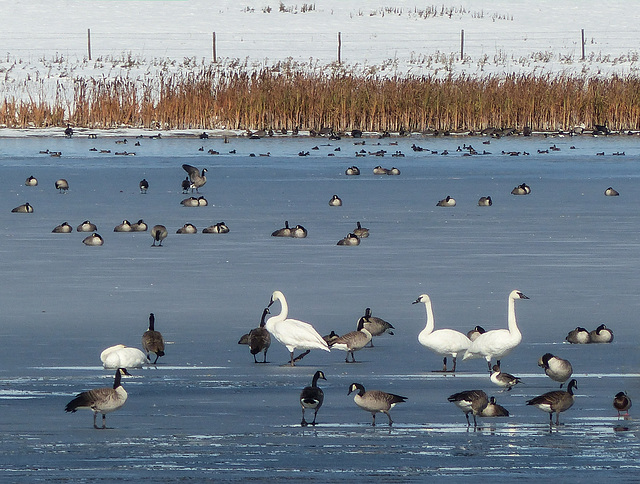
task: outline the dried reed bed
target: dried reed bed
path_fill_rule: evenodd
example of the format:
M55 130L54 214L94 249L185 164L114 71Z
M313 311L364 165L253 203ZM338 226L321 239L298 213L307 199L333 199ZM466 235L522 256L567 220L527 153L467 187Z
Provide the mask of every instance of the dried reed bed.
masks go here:
M77 79L74 85L73 102L65 103L58 94L54 100L20 101L4 100L1 106L0 123L9 127L67 125L106 128L122 125L158 129L294 129L318 129L330 127L337 131L361 130L368 131L478 131L488 127L513 127L519 129L528 126L537 131L566 130L576 126L606 125L613 130L640 129L640 79L633 77L587 78L564 76L511 75L504 77L419 77L399 77L357 76L341 71L307 73L299 70L284 68L251 72L210 68L204 68L196 74L164 74L148 80L114 79Z

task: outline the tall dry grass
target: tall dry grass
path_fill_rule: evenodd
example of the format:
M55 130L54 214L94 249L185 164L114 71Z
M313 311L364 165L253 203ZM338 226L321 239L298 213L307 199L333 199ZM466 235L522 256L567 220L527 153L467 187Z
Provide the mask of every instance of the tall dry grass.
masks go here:
M47 126L64 126L68 122L75 126L106 128L123 125L159 129L261 129L318 129L330 127L337 131L361 130L368 131L478 131L488 127L513 127L519 129L528 126L537 131L567 130L575 126L607 125L612 130L640 129L640 78L614 76L606 79L559 76L512 75L504 77L451 77L443 79L434 77L401 77L389 78L333 72L305 73L285 68L255 72L204 68L197 74L163 74L151 80L109 79L77 79L74 85L73 102L65 104L59 97L26 102L5 99L0 106L0 123L8 127Z

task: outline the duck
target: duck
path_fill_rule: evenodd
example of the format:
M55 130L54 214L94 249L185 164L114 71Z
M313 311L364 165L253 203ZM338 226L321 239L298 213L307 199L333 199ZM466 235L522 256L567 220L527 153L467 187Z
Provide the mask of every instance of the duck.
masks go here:
M360 175L360 171L358 167L356 166L349 166L345 171L345 175L351 176L355 176Z
M206 178L207 169L203 167L202 172L195 167L187 164L183 164L182 167L187 173L190 181L191 182L190 186L191 190L195 189L199 194L199 188L206 184L207 179Z
M357 237L361 238L365 238L369 237L369 229L365 228L361 226L361 222L357 221L356 224L356 229L351 232L357 236Z
M186 223L175 232L178 234L193 234L197 233L197 229L194 225L190 223Z
M337 196L339 195L332 195L334 196L330 199L329 204L331 206L337 207L338 206L342 206L342 200Z
M360 318L358 322L358 327L361 320L363 323L363 327L369 331L372 336L376 337L386 333L394 336L394 326L385 320L381 318L372 316L371 308L367 307L365 310L364 315ZM374 347L372 339L369 344L370 347Z
M553 380L561 383L561 385L571 377L572 373L572 365L568 360L555 356L549 352L539 358L538 365L539 366L544 369L546 375L550 377Z
M122 223L114 227L114 232L130 232L132 231L132 227L129 221L125 219Z
M343 246L356 246L360 244L360 239L355 234L351 233L350 233L345 237L336 243L338 244L336 245Z
M159 242L158 246L162 246L162 242L168 235L168 231L164 225L155 225L151 230L151 235L153 239L153 243L152 246L156 246L156 242Z
M586 329L579 326L569 332L565 339L568 342L572 344L587 344L591 342L591 337L590 332Z
M306 238L308 233L306 228L300 225L296 225L292 230L292 235L290 235L294 238Z
M186 207L197 207L199 206L199 202L197 198L192 196L181 201L180 204Z
M482 196L478 201L478 206L492 206L492 200L490 196Z
M98 234L94 233L89 236L83 239L83 244L87 245L88 246L101 246L105 243L104 242L103 238Z
M69 185L66 179L58 179L55 183L55 188L59 190L60 193L63 193L69 190Z
M456 369L457 355L467 350L471 344L471 340L463 333L450 329L444 329L434 330L434 316L430 297L426 294L421 294L412 304L424 303L426 310L426 327L419 333L418 338L419 343L428 349L440 355L444 355L442 372L447 372L447 356L451 356L453 360L453 366L450 371L454 374Z
M531 190L529 186L525 183L522 183L522 184L515 187L511 192L511 194L516 195L526 195L530 194Z
M286 346L290 354L290 366L295 366L294 358L293 354L295 349L302 349L306 350L319 349L330 352L329 346L312 325L306 322L288 318L288 304L284 295L281 291L275 290L272 294L268 305L269 309L277 300L281 305L281 311L277 316L273 316L267 320L265 327L269 332L273 336L281 343Z
M530 299L519 290L512 290L508 297L508 329L500 329L488 331L478 336L470 345L463 357L463 360L474 358L484 357L488 364L489 372L492 368L491 361L495 357L497 360L497 364L500 365L500 359L510 353L522 340L522 336L517 325L515 309L515 300L524 299Z
M604 325L606 324L601 324L595 330L591 331L590 335L592 343L611 343L614 337L612 331Z
M620 392L615 395L613 402L613 407L617 410L619 419L621 416L621 411L626 413L622 416L628 417L629 415L628 411L632 404L631 400L625 392Z
M302 409L302 417L301 426L305 427L309 425L305 419L305 410L310 409L314 410L314 418L310 425L315 426L316 424L317 413L323 404L324 394L322 390L318 387L317 383L319 379L327 380L324 374L321 370L317 370L312 379L311 385L304 387L300 394L300 398L299 398Z
M137 348L132 347L128 347L122 344L118 344L107 348L99 355L105 369L126 368L140 368L149 362L144 352Z
M509 391L517 384L522 382L520 378L512 375L508 373L502 372L500 366L494 365L492 369L493 370L491 374L490 379L494 384L503 388L503 391Z
M86 408L93 411L93 425L95 429L106 429L106 414L119 409L125 404L128 396L126 391L121 384L121 375L131 375L125 368L118 368L115 374L113 387L102 387L80 393L66 405L65 412L75 413L78 409ZM102 428L98 427L96 420L98 413L102 413Z
M478 416L485 417L508 417L509 413L507 409L500 405L496 403L496 398L493 396L491 396L487 405L483 411Z
M437 202L436 206L443 207L455 207L456 205L456 200L450 196L445 197L447 198L441 200Z
M73 229L72 228L67 222L63 222L63 223L55 227L52 231L52 233L71 233Z
M37 186L38 184L38 180L34 176L30 176L26 179L25 184L25 186L31 186L29 187Z
M485 392L481 390L468 390L453 394L448 397L448 401L454 404L463 411L467 419L468 427L470 427L469 413L473 415L474 423L474 427L477 427L476 416L480 416L487 406L489 401Z
M273 232L272 232L271 236L278 237L291 237L292 235L292 230L289 226L289 222L285 220L285 224L284 228L279 229Z
M475 341L479 335L484 333L486 332L484 328L478 325L476 325L473 329L467 332L467 336L471 341Z
M356 361L353 353L363 348L372 340L372 335L364 326L364 321L362 317L359 321L356 331L352 331L341 336L334 340L329 346L332 349L338 349L346 352L347 354L345 360L346 363L355 363ZM349 361L349 355L351 355L351 361Z
M206 233L218 233L222 234L229 233L230 229L229 228L225 223L226 222L219 222L206 228L201 232Z
M34 212L34 208L27 202L23 204L16 207L11 210L12 213L32 213Z
M608 187L604 192L604 195L607 196L619 196L619 192L613 188L612 187Z
M148 227L148 225L141 219L139 219L136 223L132 224L131 225L132 231L137 232L147 231Z
M181 186L183 194L187 194L192 187L192 184L188 176L181 182Z
M387 415L390 427L394 423L389 412L396 404L405 402L408 398L378 390L372 390L366 391L364 386L359 383L352 383L349 388L348 395L353 392L357 392L354 398L355 405L372 414L372 426L375 426L375 418L377 413L383 413Z
M162 334L158 331L155 330L155 318L154 313L149 313L149 323L148 330L143 333L142 338L142 347L146 354L147 361L150 361L149 353L156 353L156 358L152 364L155 365L159 357L165 356L165 343Z
M573 391L577 386L577 381L573 378L569 383L566 391L559 390L548 392L527 401L526 404L534 406L541 410L549 413L551 427L553 424L553 413L556 413L556 425L559 425L559 414L571 408L575 399Z
M149 185L148 181L144 178L139 182L139 186L141 194L146 194L149 187Z
M90 222L89 220L86 220L76 227L77 232L95 232L97 229L96 225Z
M259 363L257 360L256 355L261 352L263 353L263 361L260 363L267 363L266 356L271 343L271 335L265 327L266 321L265 323L266 316L271 312L267 306L263 311L259 327L253 329L247 334L246 343L243 343L249 345L250 352L254 357L254 363ZM238 342L241 344L242 339Z

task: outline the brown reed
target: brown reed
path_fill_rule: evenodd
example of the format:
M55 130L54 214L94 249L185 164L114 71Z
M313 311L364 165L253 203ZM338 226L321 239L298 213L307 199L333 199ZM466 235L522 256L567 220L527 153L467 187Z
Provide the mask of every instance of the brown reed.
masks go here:
M613 130L640 130L640 79L631 76L602 78L563 76L508 75L504 77L381 77L374 75L353 75L340 71L306 73L284 65L277 69L248 72L241 70L204 67L199 73L179 74L164 74L143 81L124 78L77 79L74 84L73 102L64 102L61 92L52 100L44 99L25 101L5 99L0 106L0 124L9 127L36 127L73 125L94 128L126 126L160 129L291 129L296 128L314 130L329 127L337 131L361 130L374 132L475 131L490 127L523 129L526 125L536 131L568 130L576 126L606 125Z

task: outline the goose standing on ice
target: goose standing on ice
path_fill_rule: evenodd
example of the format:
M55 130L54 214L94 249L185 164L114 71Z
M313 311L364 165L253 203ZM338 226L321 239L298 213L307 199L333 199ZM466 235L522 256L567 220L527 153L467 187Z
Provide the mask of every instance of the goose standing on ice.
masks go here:
M434 317L430 297L426 294L422 294L412 304L424 303L426 310L426 327L418 334L418 340L423 346L440 355L444 355L442 372L447 372L447 356L451 356L453 360L453 366L450 372L455 372L456 369L457 355L465 351L469 348L471 341L467 336L460 332L450 329L446 329L434 330Z
M467 332L467 337L472 341L474 341L479 335L484 333L486 332L484 328L478 325L471 330Z
M148 358L142 351L136 348L126 346L122 344L118 344L105 349L100 356L104 369L127 368L139 368L148 363Z
M546 393L527 401L527 405L531 405L536 407L543 411L548 412L550 417L550 426L553 426L553 413L556 413L556 425L559 425L559 414L571 408L574 402L573 388L577 388L577 383L575 379L572 379L569 383L566 391L559 390Z
M329 346L319 333L315 330L311 324L301 321L288 318L288 305L284 295L281 291L277 290L272 293L268 307L270 308L275 301L279 301L281 305L281 312L277 316L273 316L267 320L265 327L278 341L285 345L290 353L290 365L295 366L293 353L296 348L305 350L320 349L330 352Z
M598 328L590 333L591 341L593 343L611 343L613 340L613 332L602 323Z
M374 337L380 336L385 333L392 335L394 335L394 326L385 320L384 319L372 316L371 308L366 308L364 316L358 320L358 326L360 325L360 321L363 321L363 327L368 330L370 334ZM374 347L372 339L369 344L369 347Z
M569 332L565 339L572 344L587 344L591 342L591 337L589 331L582 327L576 327L575 329Z
M493 368L493 372L491 373L490 380L495 384L503 388L503 391L510 391L516 384L521 383L521 379L510 374L501 371L500 366L494 364Z
M383 413L387 415L391 427L393 423L389 411L398 403L404 403L408 398L378 390L373 390L365 391L365 387L361 384L357 383L352 383L349 388L348 395L357 390L354 400L357 406L371 413L373 419L372 426L375 426L375 421L376 413Z
M631 400L625 392L619 392L614 396L613 404L614 408L618 411L618 418L620 418L622 412L627 412L622 416L627 417L630 415L628 411L632 404Z
M326 377L322 371L318 370L313 377L311 386L304 387L300 394L300 402L302 409L302 417L301 426L305 427L310 424L305 421L305 410L310 409L314 410L314 418L310 425L316 426L316 419L318 410L321 408L324 398L324 393L317 385L318 379L322 379L326 381Z
M155 353L156 357L153 363L155 365L159 357L164 356L165 343L162 334L155 330L155 318L154 313L150 313L148 330L143 333L142 338L142 346L146 354L147 360L150 361L149 354L151 352Z
M500 329L488 331L478 336L471 344L464 355L463 360L474 358L484 357L488 364L489 372L492 369L491 360L496 357L499 367L501 358L509 354L522 340L522 336L517 325L515 309L515 299L530 299L518 290L514 290L509 294L508 301L508 329Z
M143 178L139 183L139 186L141 194L146 194L149 187L149 184L147 180Z
M153 243L152 246L156 246L156 242L159 242L158 246L162 246L162 242L168 235L168 231L164 225L155 225L151 230L151 235L153 239Z
M267 363L266 359L266 355L271 343L271 336L269 332L265 327L266 322L265 321L266 315L270 313L269 308L268 307L263 310L259 327L252 329L248 334L247 343L249 346L250 352L254 357L254 362L259 363L257 360L256 355L261 352L263 353L263 359L262 363Z
M206 177L207 169L203 168L201 172L195 167L187 164L183 164L182 167L187 173L191 182L190 186L191 190L195 189L199 193L198 189L204 185L207 181Z
M55 183L55 188L59 190L60 193L64 193L68 191L69 187L69 185L66 179L58 179Z
M544 369L546 375L550 377L553 380L561 383L561 385L571 377L572 373L572 366L569 361L558 357L550 353L547 353L540 357L537 365Z
M354 352L363 348L372 340L372 335L364 326L364 318L360 318L356 331L349 332L337 338L329 345L331 349L338 349L347 352L345 360L346 363L355 363ZM349 353L351 356L351 361L349 361Z
M119 409L124 405L128 397L127 393L121 384L121 375L130 375L125 368L117 368L115 375L114 383L112 388L106 387L99 388L80 393L66 405L65 412L76 412L78 409L87 408L94 412L94 429L106 429L106 414ZM96 420L98 412L102 414L102 428L98 427Z
M470 390L456 393L448 397L448 401L453 403L464 412L469 428L470 426L469 414L472 413L474 420L474 427L477 427L476 415L481 415L487 406L489 401L485 392L481 390Z

